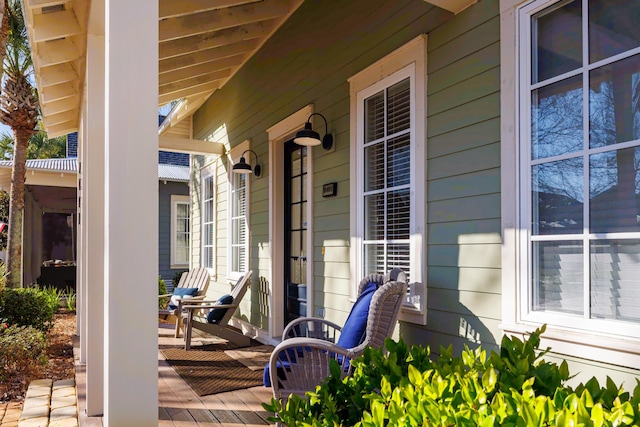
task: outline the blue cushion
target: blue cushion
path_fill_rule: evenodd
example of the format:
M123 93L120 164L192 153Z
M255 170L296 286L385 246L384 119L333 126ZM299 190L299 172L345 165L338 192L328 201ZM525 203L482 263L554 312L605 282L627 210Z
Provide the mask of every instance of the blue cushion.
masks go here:
M191 297L196 296L199 290L198 288L174 288L173 292L172 301L172 302L176 300L182 299L184 297ZM169 306L170 309L177 309L177 305L170 303Z
M224 316L228 309L229 308L214 308L208 313L207 318L207 322L214 324L220 322ZM216 304L227 305L233 303L233 297L227 294L219 298Z
M362 343L366 335L366 327L371 300L377 288L376 283L370 282L364 289L356 301L342 329L337 345L343 348L352 348Z

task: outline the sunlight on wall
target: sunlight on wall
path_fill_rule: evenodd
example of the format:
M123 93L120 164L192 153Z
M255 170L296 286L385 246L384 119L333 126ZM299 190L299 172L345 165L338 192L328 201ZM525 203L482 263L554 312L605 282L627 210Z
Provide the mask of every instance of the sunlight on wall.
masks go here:
M204 139L211 142L217 142L222 143L225 147L225 151L228 152L231 150L226 124L223 124L211 134Z
M480 333L475 330L472 325L468 323L466 319L461 317L459 324L459 336L469 340L473 343L481 344Z
M457 253L448 253L449 262L454 261L458 278L448 278L456 284L459 308L449 308L462 314L459 318L458 327L458 335L474 345L483 342L493 342L497 343L501 333L497 325L501 321L502 291L501 265L502 257L502 246L500 233L475 233L461 234L457 236L457 245L453 247Z

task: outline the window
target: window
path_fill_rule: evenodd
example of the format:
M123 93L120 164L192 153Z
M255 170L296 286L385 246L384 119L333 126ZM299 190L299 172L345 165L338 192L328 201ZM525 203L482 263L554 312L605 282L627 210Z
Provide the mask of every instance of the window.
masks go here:
M229 199L230 203L229 208L229 262L230 266L229 279L235 281L244 273L248 270L248 226L247 222L248 216L248 175L244 174L230 173L229 186Z
M356 121L353 147L356 164L352 181L356 185L351 194L356 194L352 220L356 239L353 276L360 277L372 273L385 273L395 267L400 267L408 274L411 285L400 318L418 323L424 323L426 315L423 284L424 250L425 151L424 123L426 38L421 36L351 79L352 103L352 113ZM381 69L387 73L381 78Z
M524 231L519 246L520 319L571 329L622 336L637 336L640 331L640 287L636 284L640 270L640 36L636 22L640 12L638 1L574 0L557 2L543 1L533 2L520 10L519 106L520 110L519 163L520 200L519 205L519 228Z
M216 249L215 245L216 239L216 195L215 164L203 169L201 183L202 181L202 197L201 201L202 205L201 213L202 219L202 240L201 238L202 251L201 266L215 271L216 263Z
M189 262L190 234L190 205L188 196L171 195L171 267L181 267L188 266Z

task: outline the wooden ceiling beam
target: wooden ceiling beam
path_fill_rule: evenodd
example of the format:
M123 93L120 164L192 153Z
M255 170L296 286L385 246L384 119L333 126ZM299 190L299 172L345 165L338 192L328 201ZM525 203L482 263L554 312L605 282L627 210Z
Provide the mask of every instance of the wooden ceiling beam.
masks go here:
M214 82L218 82L227 78L231 75L231 70L227 69L198 76L191 78L165 84L159 87L159 94L163 95L206 84Z
M172 57L183 55L207 49L221 47L246 40L264 37L274 30L277 24L276 20L270 20L216 31L159 43L159 59L162 60Z
M159 105L163 105L171 101L183 98L190 96L199 95L207 96L213 92L221 86L220 82L210 82L202 85L164 94L159 96Z
M60 64L73 61L79 58L81 54L75 44L70 39L59 39L61 40L56 40L37 43L37 59L36 63L38 67L43 67Z
M213 142L183 138L166 136L158 136L158 149L175 152L211 155L222 155L225 151L225 147L223 143L219 142Z
M159 84L160 86L179 81L190 79L199 76L212 74L216 72L239 66L244 62L247 56L245 55L237 55L234 56L204 63L189 67L187 67L165 73L159 74ZM228 73L221 78L225 78L229 76Z
M233 56L240 54L246 54L255 50L259 44L259 40L252 39L224 46L208 49L201 51L166 59L159 61L159 72L163 73L200 64Z
M40 94L42 102L47 103L63 99L72 97L77 95L77 90L71 82L66 82L55 85L42 88Z
M78 110L68 110L63 112L47 116L46 121L47 125L50 126L58 125L67 122L72 122L77 120L78 116Z
M45 125L47 133L49 138L54 138L60 136L66 135L70 133L77 132L78 128L77 120L67 122L51 126L46 126L46 122Z
M265 0L261 2L231 7L223 10L214 10L200 13L162 20L159 24L159 42L211 32L212 29L221 29L240 26L247 24L281 17L285 15L289 12L290 8L289 0Z
M253 2L258 0L159 0L159 18L163 19L204 12L212 10L227 8Z
M75 15L72 10L61 10L56 12L34 15L33 32L33 42L35 43L64 38L79 34L82 32L81 28Z
M70 110L73 110L77 108L79 104L79 97L78 96L41 104L41 107L45 116L53 115Z
M54 85L66 82L78 80L80 78L71 64L72 63L64 63L46 67L42 67L39 74L40 84L43 87Z

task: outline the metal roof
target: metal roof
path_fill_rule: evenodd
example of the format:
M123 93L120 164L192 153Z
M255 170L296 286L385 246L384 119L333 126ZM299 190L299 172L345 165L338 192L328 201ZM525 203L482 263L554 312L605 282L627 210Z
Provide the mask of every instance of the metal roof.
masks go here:
M31 159L26 161L26 166L27 170L33 170L57 172L64 172L77 173L77 158L57 158L55 159ZM12 168L13 162L12 160L4 160L0 162L0 167L7 168Z
M188 166L184 166L164 164L158 164L158 176L160 180L176 181L181 182L189 182L190 178L190 169Z
M35 159L27 160L26 165L27 170L68 173L77 173L78 165L77 158L58 158L56 159ZM189 182L190 179L188 166L183 166L163 164L158 164L158 179L162 180L182 182ZM0 168L12 168L13 160L2 160L0 163Z

